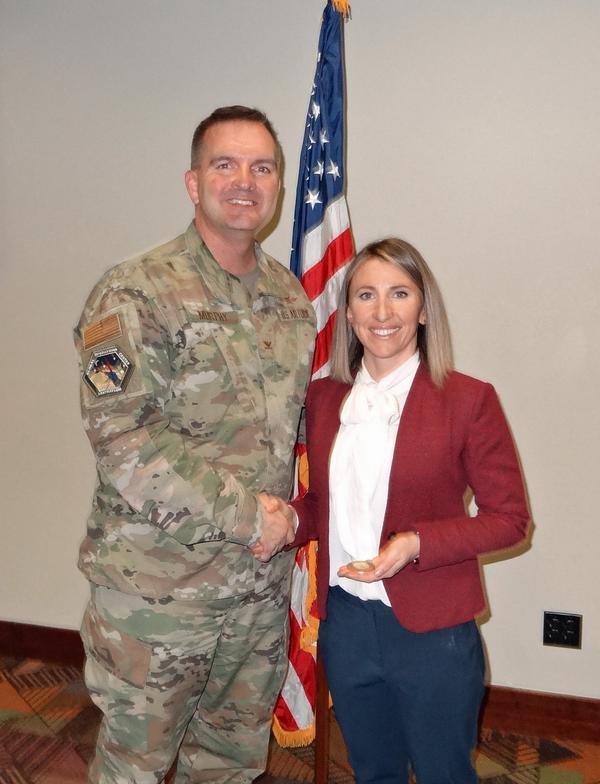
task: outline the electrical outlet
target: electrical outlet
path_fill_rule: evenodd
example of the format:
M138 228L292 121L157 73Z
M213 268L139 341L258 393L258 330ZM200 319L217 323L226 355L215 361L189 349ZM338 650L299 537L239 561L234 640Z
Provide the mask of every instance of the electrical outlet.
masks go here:
M543 625L543 645L567 647L581 649L582 615L578 614L568 614L559 612L545 611Z

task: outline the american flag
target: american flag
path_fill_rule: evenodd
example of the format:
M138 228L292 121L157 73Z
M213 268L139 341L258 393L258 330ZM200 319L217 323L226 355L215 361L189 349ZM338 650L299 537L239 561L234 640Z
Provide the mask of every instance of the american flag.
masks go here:
M345 196L343 18L349 11L345 0L329 0L324 11L319 40L317 66L308 109L298 175L290 268L300 279L315 309L318 329L312 378L327 375L329 354L338 297L346 266L355 251ZM308 744L314 739L314 714L316 683L316 638L318 626L315 603L316 596L315 577L316 546L312 543L298 551L292 580L290 664L286 681L276 706L273 730L280 745L294 746ZM306 461L300 448L300 492L306 487Z
M298 175L290 268L300 279L316 311L318 332L313 371L315 378L327 374L329 351L337 301L345 266L353 255L354 247L345 195L344 118L344 73L342 33L343 16L329 1L324 12L319 41L317 67L310 99Z

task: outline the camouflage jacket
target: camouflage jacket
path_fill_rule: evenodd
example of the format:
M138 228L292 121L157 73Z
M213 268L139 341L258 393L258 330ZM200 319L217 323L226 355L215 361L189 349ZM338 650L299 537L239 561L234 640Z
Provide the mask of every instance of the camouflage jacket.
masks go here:
M216 262L191 223L185 235L108 271L91 293L74 334L81 365L81 402L84 425L97 459L97 481L87 535L81 547L79 566L90 581L129 593L182 599L221 598L260 589L290 573L292 555L283 552L264 565L254 559L246 546L260 535L260 520L255 493L263 490L288 498L291 490L293 451L301 409L310 374L315 330L314 313L297 278L256 246L259 269L255 295Z

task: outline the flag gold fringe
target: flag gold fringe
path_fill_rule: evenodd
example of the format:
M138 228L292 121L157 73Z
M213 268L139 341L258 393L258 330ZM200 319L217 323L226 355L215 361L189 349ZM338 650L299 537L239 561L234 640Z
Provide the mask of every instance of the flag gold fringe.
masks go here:
M331 0L333 7L345 17L348 17L350 14L350 6L348 0Z
M277 717L273 716L272 731L279 746L286 748L296 748L310 745L315 740L315 726L314 719L309 728L294 730L284 730L281 726Z

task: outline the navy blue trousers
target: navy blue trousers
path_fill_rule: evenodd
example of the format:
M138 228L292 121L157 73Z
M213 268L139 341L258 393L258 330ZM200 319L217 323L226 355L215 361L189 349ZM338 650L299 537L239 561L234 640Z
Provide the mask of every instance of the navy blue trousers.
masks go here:
M479 630L474 621L444 629L415 634L402 627L389 607L378 601L361 601L338 587L329 589L327 619L320 624L319 641L336 716L342 731L357 784L407 784L409 766L415 773L418 784L477 784L478 779L472 764L472 752L476 744L478 716L484 691L484 660Z

